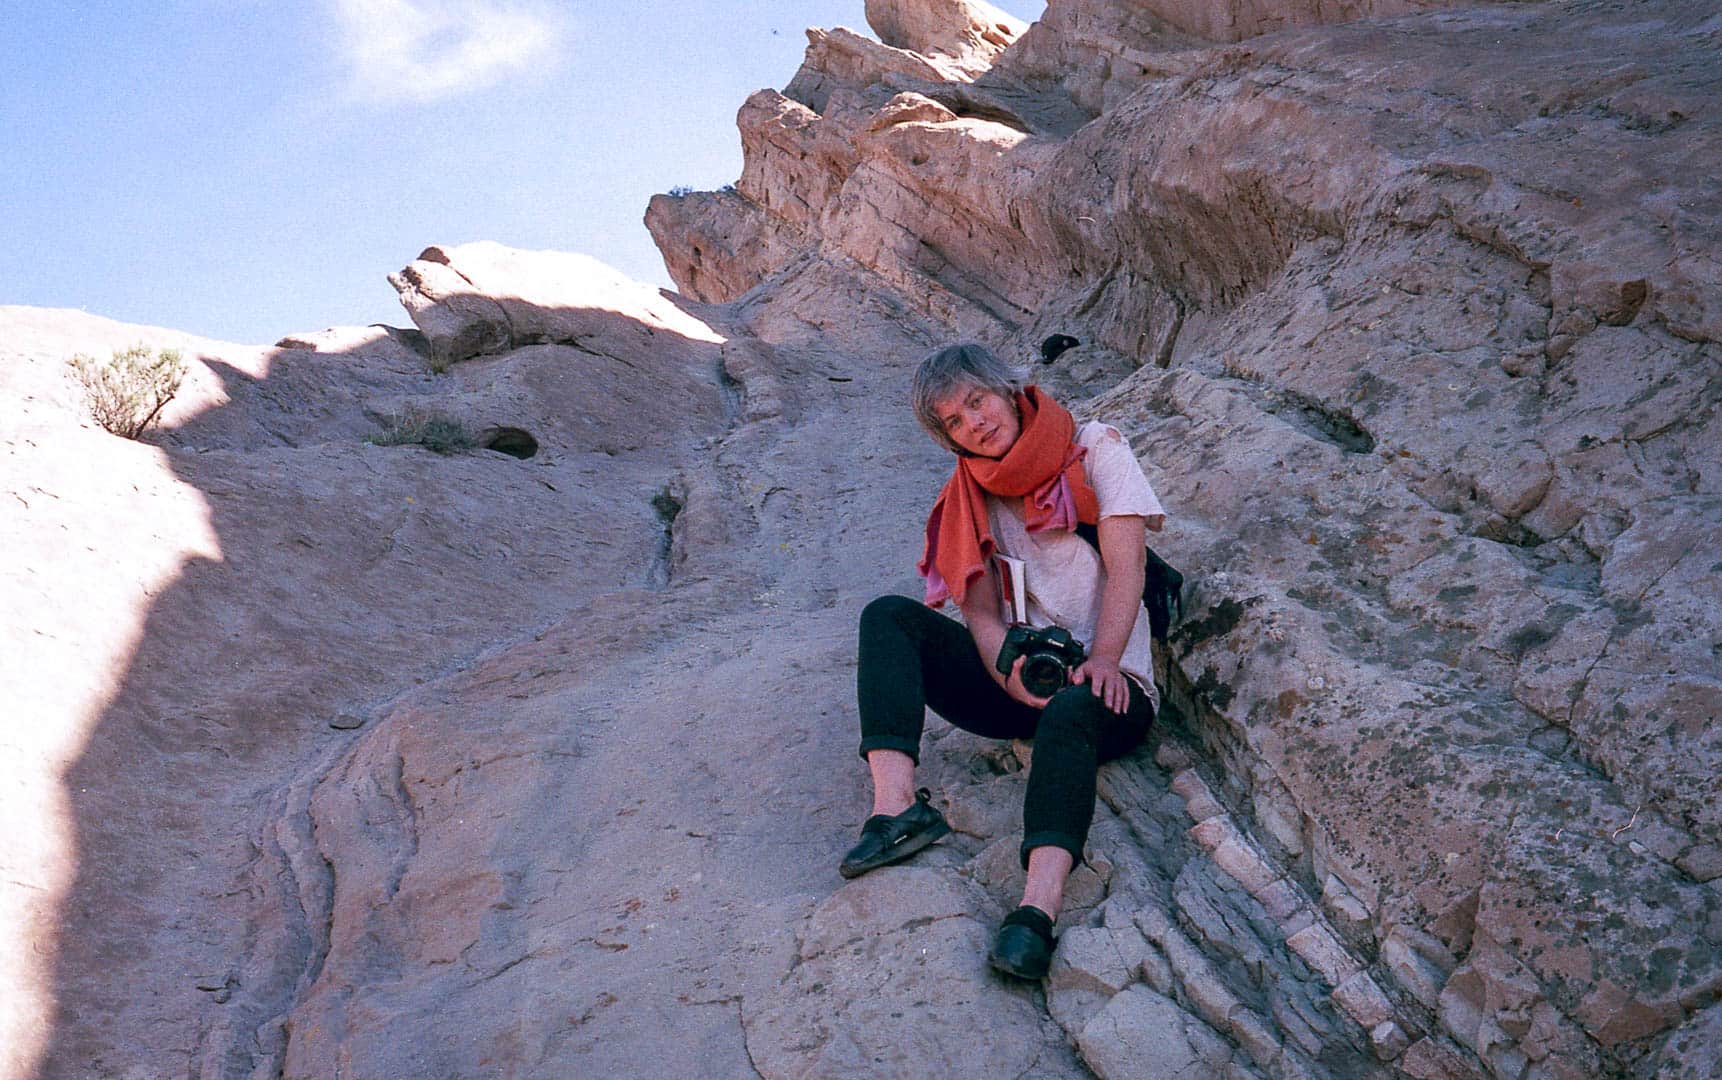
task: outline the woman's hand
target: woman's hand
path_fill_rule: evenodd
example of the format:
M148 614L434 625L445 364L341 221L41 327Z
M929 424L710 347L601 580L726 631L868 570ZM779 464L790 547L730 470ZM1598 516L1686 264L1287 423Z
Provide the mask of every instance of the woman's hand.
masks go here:
M1127 679L1119 667L1117 661L1098 656L1090 656L1071 675L1072 685L1089 684L1095 696L1102 699L1103 703L1115 713L1122 714L1128 710L1130 689Z
M1021 670L1027 656L1018 656L1004 685L1007 692L1013 699L1037 709L1044 709L1051 699L1050 697L1036 697L1026 690L1021 681Z

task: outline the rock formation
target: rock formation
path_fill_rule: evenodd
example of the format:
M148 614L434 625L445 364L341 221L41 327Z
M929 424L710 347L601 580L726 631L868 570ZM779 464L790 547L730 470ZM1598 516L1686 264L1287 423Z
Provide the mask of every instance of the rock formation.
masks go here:
M1053 330L1087 340L1096 370L1132 372L1087 407L1126 425L1180 516L1173 561L1199 567L1200 611L1175 640L1173 681L1187 687L1191 731L1205 747L1217 801L1192 834L1282 925L1285 943L1318 973L1379 1056L1418 1076L1441 1069L1581 1076L1645 1066L1671 1031L1706 1026L1718 991L1719 749L1718 359L1722 296L1715 286L1718 129L1703 120L1722 82L1714 14L1702 5L1655 4L1629 27L1606 5L1459 8L1428 14L1273 5L1232 11L1224 26L1187 4L1055 3L986 74L961 87L932 85L885 64L835 77L820 39L785 94L757 93L739 116L748 161L734 197L656 198L647 218L683 291L714 302L767 293L811 258L849 261L878 276L930 318L1022 354ZM688 255L710 236L771 236L715 278ZM1253 36L1322 20L1347 25Z
M732 191L656 197L646 213L681 295L640 288L587 258L479 245L430 249L392 278L418 330L338 329L250 349L64 313L0 308L0 391L19 419L4 435L6 680L24 722L9 727L0 911L24 930L0 954L0 1076L570 1076L687 1076L1678 1077L1722 1075L1722 735L1722 193L1722 19L1699 0L1501 5L1055 0L1029 29L965 0L869 0L876 34L813 30L802 70L740 108L745 170ZM1172 515L1157 549L1192 578L1166 663L1169 710L1143 752L1102 770L1102 803L1044 986L1008 985L984 970L983 942L1020 883L1014 818L1032 745L995 746L934 723L922 768L957 831L907 864L843 884L833 866L866 812L851 690L855 615L879 590L914 592L921 516L949 463L902 407L907 371L936 344L966 335L1028 360L1054 332L1078 339L1035 377L1128 435ZM143 339L198 358L162 429L133 444L89 427L62 362ZM532 459L366 444L414 408L532 434Z

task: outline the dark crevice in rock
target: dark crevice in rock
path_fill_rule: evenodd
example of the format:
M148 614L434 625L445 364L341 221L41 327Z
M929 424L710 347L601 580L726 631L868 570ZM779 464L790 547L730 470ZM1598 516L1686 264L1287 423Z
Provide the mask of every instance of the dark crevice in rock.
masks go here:
M740 424L744 413L745 391L743 383L730 373L725 363L720 359L715 370L719 386L722 406L726 425L731 431Z
M1242 600L1228 597L1215 604L1208 613L1199 618L1185 621L1171 633L1169 644L1177 646L1179 658L1186 658L1199 644L1212 638L1224 636L1236 628L1241 621L1247 608L1255 606L1262 599L1258 596Z
M944 106L959 118L976 119L1000 124L1024 134L1034 134L1032 127L1016 110L977 92L969 86L962 84L927 84L917 88L928 97Z
M525 429L511 426L494 426L485 429L479 433L477 440L479 447L496 451L523 460L531 459L538 453L539 445L537 438Z
M1476 537L1516 548L1529 550L1540 548L1547 540L1517 520L1486 520L1469 534Z
M400 830L404 837L403 850L397 852L384 888L384 899L392 901L398 893L403 879L417 855L419 847L419 814L405 780L405 757L396 753L391 759L389 777L393 788L386 796L397 804L404 819Z
M732 1000L737 1010L737 1022L742 1040L742 1046L749 1066L760 1080L765 1080L765 1074L759 1067L748 1039L747 1015L743 996L737 995ZM798 953L794 960L799 963Z
M1302 421L1301 428L1349 453L1365 454L1372 453L1377 445L1373 435L1360 425L1350 411L1331 406L1293 390L1281 390L1277 393L1294 411L1293 416Z
M669 585L671 577L674 542L674 524L685 503L674 495L670 486L666 486L652 498L651 503L660 523L661 531L657 541L657 550L647 574L648 587L661 589Z
M319 977L328 955L333 931L334 866L318 845L311 801L316 784L304 781L285 792L252 841L256 854L236 890L259 898L280 922L268 929L248 928L244 954L237 962L234 992L223 1017L205 1040L205 1061L221 1061L224 1075L282 1075L293 1033L291 1015Z
M1186 305L1174 294L1171 299L1175 309L1173 321L1156 352L1153 363L1156 368L1164 369L1169 367L1186 318Z

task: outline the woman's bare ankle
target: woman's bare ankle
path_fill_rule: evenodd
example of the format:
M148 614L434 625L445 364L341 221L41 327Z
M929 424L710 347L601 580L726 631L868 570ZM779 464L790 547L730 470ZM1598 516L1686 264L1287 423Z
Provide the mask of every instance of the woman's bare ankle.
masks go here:
M1075 862L1072 855L1061 847L1043 846L1031 850L1028 862L1022 904L1038 908L1054 920L1058 917L1062 905L1065 882Z
M888 793L875 791L872 814L877 815L896 816L914 804L914 794L893 791Z
M914 760L901 751L878 749L869 752L867 758L874 787L873 814L893 816L907 809L914 801Z

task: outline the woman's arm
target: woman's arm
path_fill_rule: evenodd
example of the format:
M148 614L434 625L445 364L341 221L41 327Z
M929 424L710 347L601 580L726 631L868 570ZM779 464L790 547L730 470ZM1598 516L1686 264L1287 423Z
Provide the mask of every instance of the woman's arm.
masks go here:
M1116 713L1124 713L1128 707L1130 686L1118 665L1137 620L1145 581L1146 521L1140 516L1120 515L1103 518L1098 525L1099 552L1106 576L1095 634L1088 658L1072 675L1073 684L1091 683L1094 694Z
M996 577L990 570L971 584L961 605L964 619L984 666L993 679L1014 699L1035 708L1044 708L1050 698L1036 698L1020 685L1020 671L1024 659L1019 656L1008 678L997 671L996 662L1003 644L1007 629L1000 615L1000 602ZM1142 590L1139 582L1138 593Z

